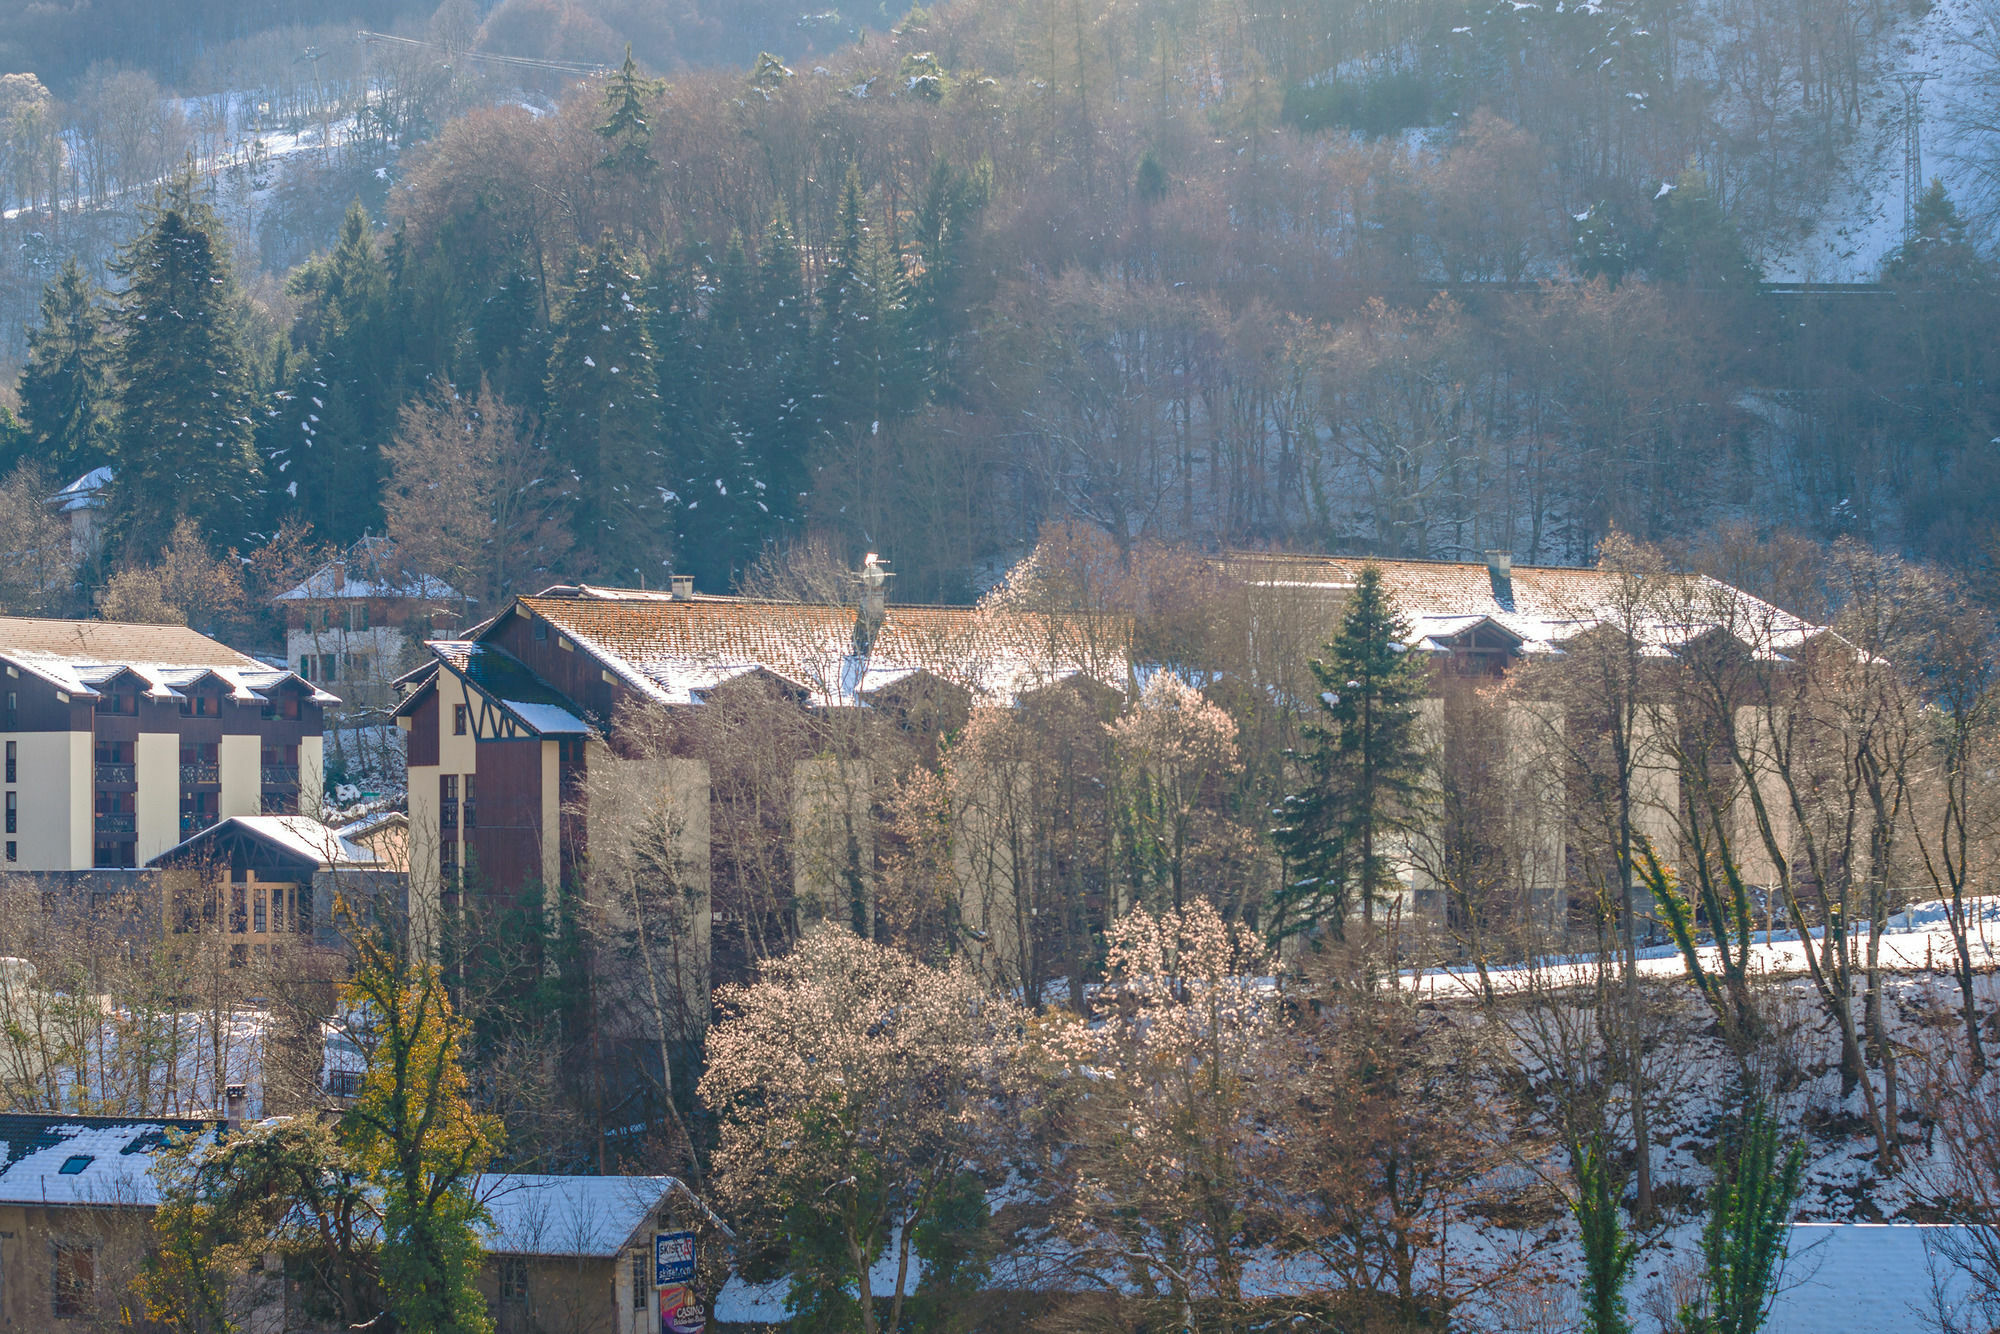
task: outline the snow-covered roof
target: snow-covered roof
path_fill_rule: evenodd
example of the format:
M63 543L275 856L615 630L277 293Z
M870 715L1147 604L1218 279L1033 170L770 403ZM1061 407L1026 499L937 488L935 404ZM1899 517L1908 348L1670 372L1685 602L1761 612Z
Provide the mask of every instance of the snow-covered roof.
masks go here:
M719 685L760 672L796 686L813 706L865 706L872 694L921 672L955 684L985 702L1008 703L1035 690L1085 672L1115 688L1122 687L1126 668L1122 635L1114 646L1095 644L1085 627L1070 618L991 607L888 606L870 633L857 634L862 613L852 606L709 597L677 598L646 592L591 588L587 594L519 598L516 608L548 622L637 692L669 706L702 703Z
M639 1234L653 1231L660 1208L676 1186L674 1178L661 1176L558 1176L523 1174L484 1174L478 1178L475 1190L491 1216L491 1224L482 1228L481 1244L490 1252L510 1255L613 1258Z
M427 575L404 575L396 579L365 577L344 562L332 562L315 572L293 588L277 595L275 601L337 600L348 599L415 599L429 601L460 600L460 595L448 583Z
M151 1174L152 1152L174 1134L213 1134L220 1123L192 1120L0 1114L0 1147L4 1147L5 1167L0 1169L0 1203L28 1205L52 1204L109 1207L155 1207L160 1197Z
M242 702L264 701L268 691L284 682L294 682L319 704L338 704L339 699L284 668L276 668L183 626L0 616L0 659L79 697L93 698L126 671L138 677L148 698L182 699L187 688L212 677L232 699Z
M1594 629L1629 623L1649 654L1662 655L1691 640L1718 630L1734 635L1759 657L1783 658L1826 631L1749 594L1704 575L1667 574L1662 594L1626 611L1630 587L1625 575L1593 568L1513 565L1498 572L1484 562L1423 561L1245 552L1223 558L1225 570L1250 584L1339 602L1354 589L1365 566L1377 568L1388 596L1411 627L1409 647L1434 651L1449 647L1448 641L1488 625L1511 637L1523 654L1560 652L1562 644Z
M108 466L99 466L65 486L49 501L63 513L101 508L106 503L102 492L114 479L114 470Z
M381 870L385 865L374 851L308 815L238 815L224 819L155 857L149 866L183 860L199 847L235 835L251 837L294 859L316 865L321 870Z
M407 825L408 817L404 812L397 810L384 810L371 813L335 827L335 833L346 839L358 839L396 825Z

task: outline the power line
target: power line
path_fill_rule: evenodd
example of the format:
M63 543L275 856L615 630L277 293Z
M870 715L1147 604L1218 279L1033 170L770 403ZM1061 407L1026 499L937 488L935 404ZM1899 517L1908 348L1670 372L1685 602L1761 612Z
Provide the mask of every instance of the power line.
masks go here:
M453 48L441 43L365 30L356 32L356 40L367 45L384 44L438 50L452 57L510 67L585 76L612 72L606 65L561 61Z

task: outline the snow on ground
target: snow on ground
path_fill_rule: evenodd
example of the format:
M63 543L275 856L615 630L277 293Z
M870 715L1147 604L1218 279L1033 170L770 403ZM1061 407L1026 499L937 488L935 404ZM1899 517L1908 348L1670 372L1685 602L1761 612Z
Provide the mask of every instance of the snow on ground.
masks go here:
M1901 87L1884 76L1909 71L1936 75L1922 86L1922 170L1924 181L1938 177L1961 208L1975 192L1972 176L1951 158L1951 107L1970 95L1975 78L1988 62L1962 38L1979 27L1979 0L1938 0L1926 14L1887 34L1877 46L1883 61L1877 77L1863 84L1861 118L1808 236L1775 239L1761 257L1766 280L1780 282L1873 282L1879 277L1883 261L1901 243L1903 227L1904 127Z
M1891 917L1882 945L1882 963L1889 970L1908 973L1930 973L1949 968L1954 948L1942 900L1914 904ZM1536 966L1489 967L1488 976L1497 992L1515 992L1534 984L1557 987L1583 984L1594 979L1596 963L1591 956L1579 955L1539 961ZM1793 930L1755 931L1751 954L1751 970L1754 975L1793 976L1806 972L1804 950ZM2000 896L1969 900L1972 925L1971 955L1975 970L2000 966ZM1402 977L1424 993L1445 997L1456 994L1477 995L1481 978L1471 965L1455 965L1443 970L1407 970ZM1686 966L1677 948L1667 943L1639 949L1638 971L1648 978L1672 978L1684 975ZM1704 969L1718 971L1716 949L1709 945L1700 951ZM1855 958L1865 955L1866 935L1856 934Z

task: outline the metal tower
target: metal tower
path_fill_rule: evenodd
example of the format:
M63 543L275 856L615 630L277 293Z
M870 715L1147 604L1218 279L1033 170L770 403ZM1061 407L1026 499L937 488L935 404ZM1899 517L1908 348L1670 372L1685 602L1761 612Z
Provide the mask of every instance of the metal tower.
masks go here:
M1923 83L1937 77L1933 72L1907 71L1886 75L1887 81L1901 86L1903 96L1904 154L1904 234L1906 242L1913 232L1917 210L1924 188L1922 173L1921 129L1922 114L1921 89Z

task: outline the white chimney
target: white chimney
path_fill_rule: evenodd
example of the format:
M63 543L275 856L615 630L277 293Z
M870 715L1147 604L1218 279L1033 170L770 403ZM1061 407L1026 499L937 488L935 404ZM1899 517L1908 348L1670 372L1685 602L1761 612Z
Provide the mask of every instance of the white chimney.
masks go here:
M1504 604L1511 604L1513 595L1511 583L1511 551L1505 549L1487 550L1485 555L1493 596Z
M244 1084L230 1084L225 1087L225 1119L229 1129L241 1129L244 1125L247 1113L247 1090Z
M670 578L672 597L676 600L688 600L693 597L694 589L694 581L692 575L678 574L672 574Z

